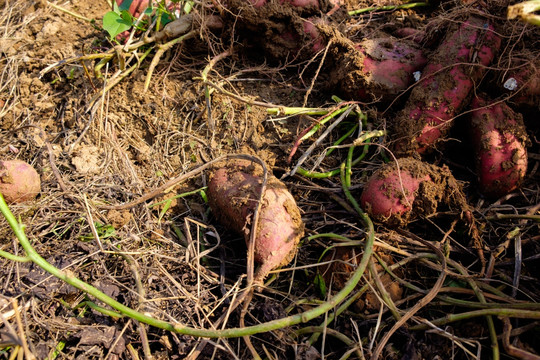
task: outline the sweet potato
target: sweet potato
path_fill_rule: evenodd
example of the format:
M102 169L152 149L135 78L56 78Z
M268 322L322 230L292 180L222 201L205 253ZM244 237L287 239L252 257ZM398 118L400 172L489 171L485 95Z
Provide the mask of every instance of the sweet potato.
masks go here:
M397 30L393 32L393 35L399 38L402 38L410 40L420 45L424 42L427 36L427 35L424 31L417 29L408 27L404 27L404 28L397 29Z
M440 205L460 209L466 209L466 201L459 185L447 167L440 167L422 162L413 158L401 158L397 163L388 163L374 173L365 185L360 200L361 206L375 221L382 222L390 226L396 226L405 225L416 218L433 214L437 211Z
M316 25L319 23L323 22L323 20L314 18L307 19L303 23L303 29L306 37L311 40L308 45L311 45L311 49L310 49L312 53L316 53L323 49L324 49L325 45L324 41Z
M478 96L473 99L471 106L475 110L471 113L469 124L471 135L471 141L475 150L476 168L479 181L479 190L488 197L500 197L519 187L526 173L527 167L527 154L526 147L529 141L521 115L515 112L504 103L499 102L490 105L490 101L484 96Z
M344 94L354 100L365 100L369 101L384 100L389 100L401 91L407 89L414 81L413 73L423 68L427 61L421 49L414 43L406 40L388 37L365 40L357 44L343 55L335 68L333 76L339 80L338 86Z
M540 107L540 59L536 59L536 63L532 60L523 63L518 61L512 63L512 67L519 67L512 70L504 71L497 83L498 89L502 92L513 96L508 100L518 106L527 106Z
M472 90L479 82L484 72L484 67L489 65L500 45L500 39L495 33L492 27L485 20L472 16L456 30L450 32L431 57L423 71L423 76L419 83L413 90L404 109L397 115L393 128L394 137L398 140L395 151L402 155L409 155L415 152L424 153L435 146L438 140L446 135L451 125L451 121L467 104Z
M260 209L258 225L255 237L255 245L254 259L260 264L255 277L255 281L261 282L271 270L288 264L296 254L298 244L304 232L304 227L299 210L293 197L282 182L273 176L269 176L266 189ZM246 161L233 161L212 172L208 186L208 200L213 213L226 226L235 231L244 235L246 242L249 246L250 233L253 216L262 185L263 176L262 167Z
M302 51L304 51L310 56L325 48L325 43L317 27L317 24L325 24L324 20L315 18L311 18L306 20L301 19L301 30L296 29L292 30L288 30L280 34L279 44L282 52L284 49L288 52L296 56ZM266 47L270 49L274 47L267 44Z
M281 5L282 4L286 3L296 7L300 7L303 8L312 7L316 9L319 9L319 1L317 0L280 0Z
M230 20L234 21L234 26L241 35L245 45L250 46L264 50L266 57L272 60L291 62L291 58L304 60L311 59L315 53L324 47L325 42L318 29L318 25L332 20L327 17L321 18L321 13L327 13L340 5L334 0L226 0L227 7L232 14L237 14ZM329 29L336 29L338 24L333 24ZM346 10L340 10L340 14L344 16Z
M23 161L17 160L5 160L0 162L0 191L7 203L20 203L34 199L40 193L41 184L39 175L32 166Z

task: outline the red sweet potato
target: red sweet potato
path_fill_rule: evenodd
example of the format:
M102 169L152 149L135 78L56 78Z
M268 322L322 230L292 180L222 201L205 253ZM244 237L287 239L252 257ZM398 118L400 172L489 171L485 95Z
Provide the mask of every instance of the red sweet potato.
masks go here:
M41 185L40 179L39 175L33 167L25 162L18 160L7 160L3 161L0 161L0 191L7 203L18 203L28 201L33 199L39 194Z
M303 29L306 36L310 42L311 48L311 52L315 54L316 53L325 48L325 43L316 25L319 23L323 22L323 20L314 18L307 19L303 23Z
M382 222L390 226L396 226L405 225L415 218L430 215L436 212L440 206L454 207L463 210L466 206L465 198L457 182L447 167L440 167L422 162L413 158L402 158L396 163L386 164L374 173L365 185L360 200L361 207L376 221Z
M397 37L406 39L411 40L416 43L420 45L424 42L427 36L425 32L421 30L413 28L408 27L404 27L404 28L397 29L397 30L393 32L393 35Z
M271 270L288 264L296 254L298 244L304 232L304 227L299 210L293 197L282 182L273 176L269 176L260 211L258 225L255 237L255 248L254 259L260 264L255 277L255 281L261 282ZM253 215L261 189L263 172L261 167L247 161L233 161L212 172L208 186L208 198L211 209L218 219L232 230L244 235L246 242L249 246L250 233Z
M304 50L310 56L325 48L325 42L318 29L316 24L325 24L324 20L316 18L310 18L306 20L301 19L301 30L295 29L290 29L280 34L279 45L281 50L287 49L285 50L293 55L297 55ZM269 44L265 44L270 49L274 47Z
M479 181L479 190L488 197L500 197L519 187L526 173L527 167L527 154L526 147L529 142L521 115L515 112L504 103L494 103L490 106L490 100L484 97L475 97L470 105L474 110L471 114L469 124L471 135L471 140L475 150L476 160L476 169Z
M500 39L491 27L485 20L472 16L456 30L450 32L431 57L423 71L423 76L419 83L413 90L404 109L398 115L394 123L394 135L397 140L396 152L402 154L423 153L435 146L438 140L445 136L449 129L453 118L467 105L470 94L474 87L480 80L484 72L484 66L489 65L500 45Z
M509 101L519 106L527 106L540 107L540 59L536 59L536 62L532 61L520 64L520 62L516 62L512 63L512 66L522 65L519 68L507 71L505 71L497 83L499 90L512 96Z
M338 86L344 94L354 100L388 100L414 83L413 72L423 69L427 60L422 51L415 43L406 40L387 37L366 40L355 45L353 49L345 53L334 70L335 78L340 80Z
M335 9L339 9L339 1L333 0L226 0L226 5L231 14L237 14L233 18L234 26L246 45L263 49L269 59L281 61L302 60L310 59L326 45L326 33L336 29L339 24L332 24L322 35L318 28L320 24L330 23L332 19L328 16L321 18L321 13L327 13ZM347 16L345 10L339 10L340 16Z
M281 5L282 4L287 3L293 6L303 8L312 7L316 9L319 9L319 0L280 0Z

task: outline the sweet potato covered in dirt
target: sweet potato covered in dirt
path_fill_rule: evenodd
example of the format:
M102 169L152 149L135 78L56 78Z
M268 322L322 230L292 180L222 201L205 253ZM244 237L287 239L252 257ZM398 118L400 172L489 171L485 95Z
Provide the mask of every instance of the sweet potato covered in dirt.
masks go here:
M0 162L0 191L7 203L19 203L32 200L39 194L41 187L40 176L33 167L24 161L16 160L5 160Z
M416 152L423 153L435 146L438 140L445 136L449 129L453 119L467 104L472 90L480 81L484 72L484 67L490 64L500 45L501 40L495 33L493 27L484 19L472 16L453 31L449 31L447 36L432 55L423 71L422 78L412 92L405 107L393 122L393 130L394 136L397 141L396 152L404 155Z
M321 18L321 13L328 13L337 6L335 1L325 0L226 0L227 6L231 13L238 15L228 19L233 22L237 32L242 35L241 39L246 47L262 48L267 57L281 61L289 61L293 58L311 59L313 55L324 47L327 39L319 32L318 27L333 20L347 15L345 10L336 11L331 19ZM337 24L326 25L329 33L336 29Z
M526 147L529 141L521 115L515 112L504 103L496 102L490 105L491 100L480 96L473 99L471 106L474 110L471 114L469 122L472 143L475 150L476 169L479 181L479 189L485 195L491 197L500 197L519 187L526 173L527 167L527 154Z
M519 106L525 106L540 107L540 59L537 58L536 60L530 59L519 61L514 61L511 65L512 69L507 71L502 71L500 77L497 82L498 90L512 96L509 100L510 102Z
M255 281L262 281L271 270L288 264L296 254L298 244L304 232L304 227L299 210L293 197L282 182L270 174L260 209L257 231L255 238L255 249L254 258L260 265L255 276ZM243 234L249 247L250 232L254 211L258 203L263 179L263 171L261 166L246 161L236 160L228 163L212 172L208 186L208 198L211 209L215 215L223 224L236 232Z
M372 175L365 185L360 199L361 207L376 221L384 223L390 226L397 226L404 225L417 218L434 214L442 206L464 210L466 206L466 200L459 185L447 167L440 167L411 158L402 158L396 163L390 163L383 166Z
M413 73L422 69L426 64L427 60L420 47L413 42L391 37L385 37L366 40L354 45L354 48L341 55L341 59L334 70L334 76L339 82L338 88L352 100L390 100L393 96L406 89L414 82Z

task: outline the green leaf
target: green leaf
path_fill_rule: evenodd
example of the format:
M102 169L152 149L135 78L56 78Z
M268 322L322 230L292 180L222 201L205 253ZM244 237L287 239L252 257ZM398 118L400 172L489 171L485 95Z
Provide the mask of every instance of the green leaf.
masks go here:
M119 14L113 11L110 11L105 14L103 18L103 27L109 34L111 38L115 38L119 34L125 31L130 29L132 26L132 17L127 11L123 11ZM126 12L128 16L126 16Z
M326 298L327 294L327 289L325 281L323 277L320 273L317 273L315 278L314 279L314 284L317 289L318 289L320 294L322 298Z

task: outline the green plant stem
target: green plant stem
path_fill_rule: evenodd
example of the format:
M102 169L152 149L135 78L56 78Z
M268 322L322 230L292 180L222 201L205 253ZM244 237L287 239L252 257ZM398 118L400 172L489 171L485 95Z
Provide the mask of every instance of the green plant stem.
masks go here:
M321 126L337 116L342 114L349 109L350 105L348 105L340 108L332 112L325 117L319 122L312 127L304 136L302 136L300 140L303 141L307 139L317 132Z
M478 299L482 304L487 304L486 300L482 292L478 286L474 279L470 278L468 273L466 269L462 265L455 261L448 259L447 262L456 269L463 275L466 276L466 280L471 288L472 288ZM488 329L490 336L492 347L492 359L497 360L500 358L499 345L498 347L497 335L492 317L488 315L486 317L486 321L488 325Z
M320 326L323 327L327 326L338 316L351 306L355 302L368 290L369 286L370 285L366 284L359 289L355 291L354 295L352 296L343 303L338 308L335 312L330 313ZM311 345L317 341L321 334L320 332L315 332L310 338L307 342Z
M78 307L85 305L107 316L111 317L116 320L121 318L124 317L123 314L110 310L100 306L89 300L80 303Z
M305 169L300 167L297 171L298 174L306 177L318 179L332 177L337 175L341 172L340 168L335 169L324 173L318 172L309 171ZM368 152L369 148L370 139L367 139L363 142L365 143L363 151L361 155L357 158L351 162L351 166L354 166L364 159Z
M386 11L402 9L412 9L410 8L429 6L429 2L420 2L418 3L410 3L398 5L393 5L374 7L369 7L356 10L349 11L348 14L351 16L357 15L368 12L382 11Z
M437 295L437 299L446 304L479 309L494 308L508 308L513 309L536 310L540 311L540 304L536 303L483 303L459 299L444 295ZM403 286L415 292L425 294L427 291L401 278L394 273L390 267L383 262L379 262L387 273L391 275L392 278ZM409 256L405 259L392 265L392 267L397 268L403 266L407 262L417 259L419 260L423 258L437 258L436 254L426 253L418 253L413 256ZM379 258L375 253L375 257Z
M351 339L344 334L333 329L322 326L309 326L298 330L294 333L299 336L305 334L314 333L319 334L324 332L329 335L339 340L349 347L355 347L357 344L357 342ZM354 350L357 354L358 358L362 358L363 357L359 349Z
M516 214L502 214L496 213L495 215L486 217L486 220L492 221L499 220L507 219L510 220L514 219L525 220L533 220L537 222L540 222L540 215Z
M329 156L333 151L337 149L335 146L336 146L339 145L346 139L354 133L358 127L358 124L356 124L349 130L333 144L334 147L331 148L327 150L326 155L327 156Z
M320 108L314 108L292 107L280 107L276 108L268 108L266 112L270 115L289 116L302 114L305 115L317 116L324 115L328 114L329 110Z
M540 311L534 311L517 309L499 308L495 308L493 309L487 309L475 310L468 312L457 314L450 314L434 320L430 320L430 324L437 326L440 326L459 321L468 320L478 317L492 316L518 318L540 320ZM418 325L410 326L408 330L426 330L432 327L428 324L420 324Z
M30 262L33 260L27 256L21 256L15 255L11 253L1 250L0 251L0 257L3 257L11 261L19 262L23 263L26 262Z
M172 332L199 337L215 338L220 337L226 338L246 336L278 329L312 320L326 313L337 306L353 291L363 275L373 251L375 232L373 224L367 215L361 216L366 228L366 239L364 253L358 267L342 289L333 297L326 302L314 308L299 314L248 327L216 330L192 328L182 324L174 324L153 318L120 303L89 284L55 267L38 254L26 236L23 225L19 224L7 205L2 195L0 193L0 211L4 216L30 259L38 266L52 275L99 300L128 317L146 324Z
M161 205L175 199L181 198L197 194L198 193L207 189L207 185L198 189L180 194L178 194L167 199L163 200L159 202L148 205L149 208Z
M309 241L319 238L329 238L341 240L346 241L350 241L350 239L344 236L338 234L332 233L321 233L323 234L318 234L310 236L308 238Z
M150 85L151 78L155 68L159 62L160 58L164 53L175 45L185 40L195 37L199 32L195 30L193 30L183 35L166 43L158 45L158 49L154 55L151 63L148 69L147 74L144 85L143 92L147 91ZM141 59L139 63L143 60Z

